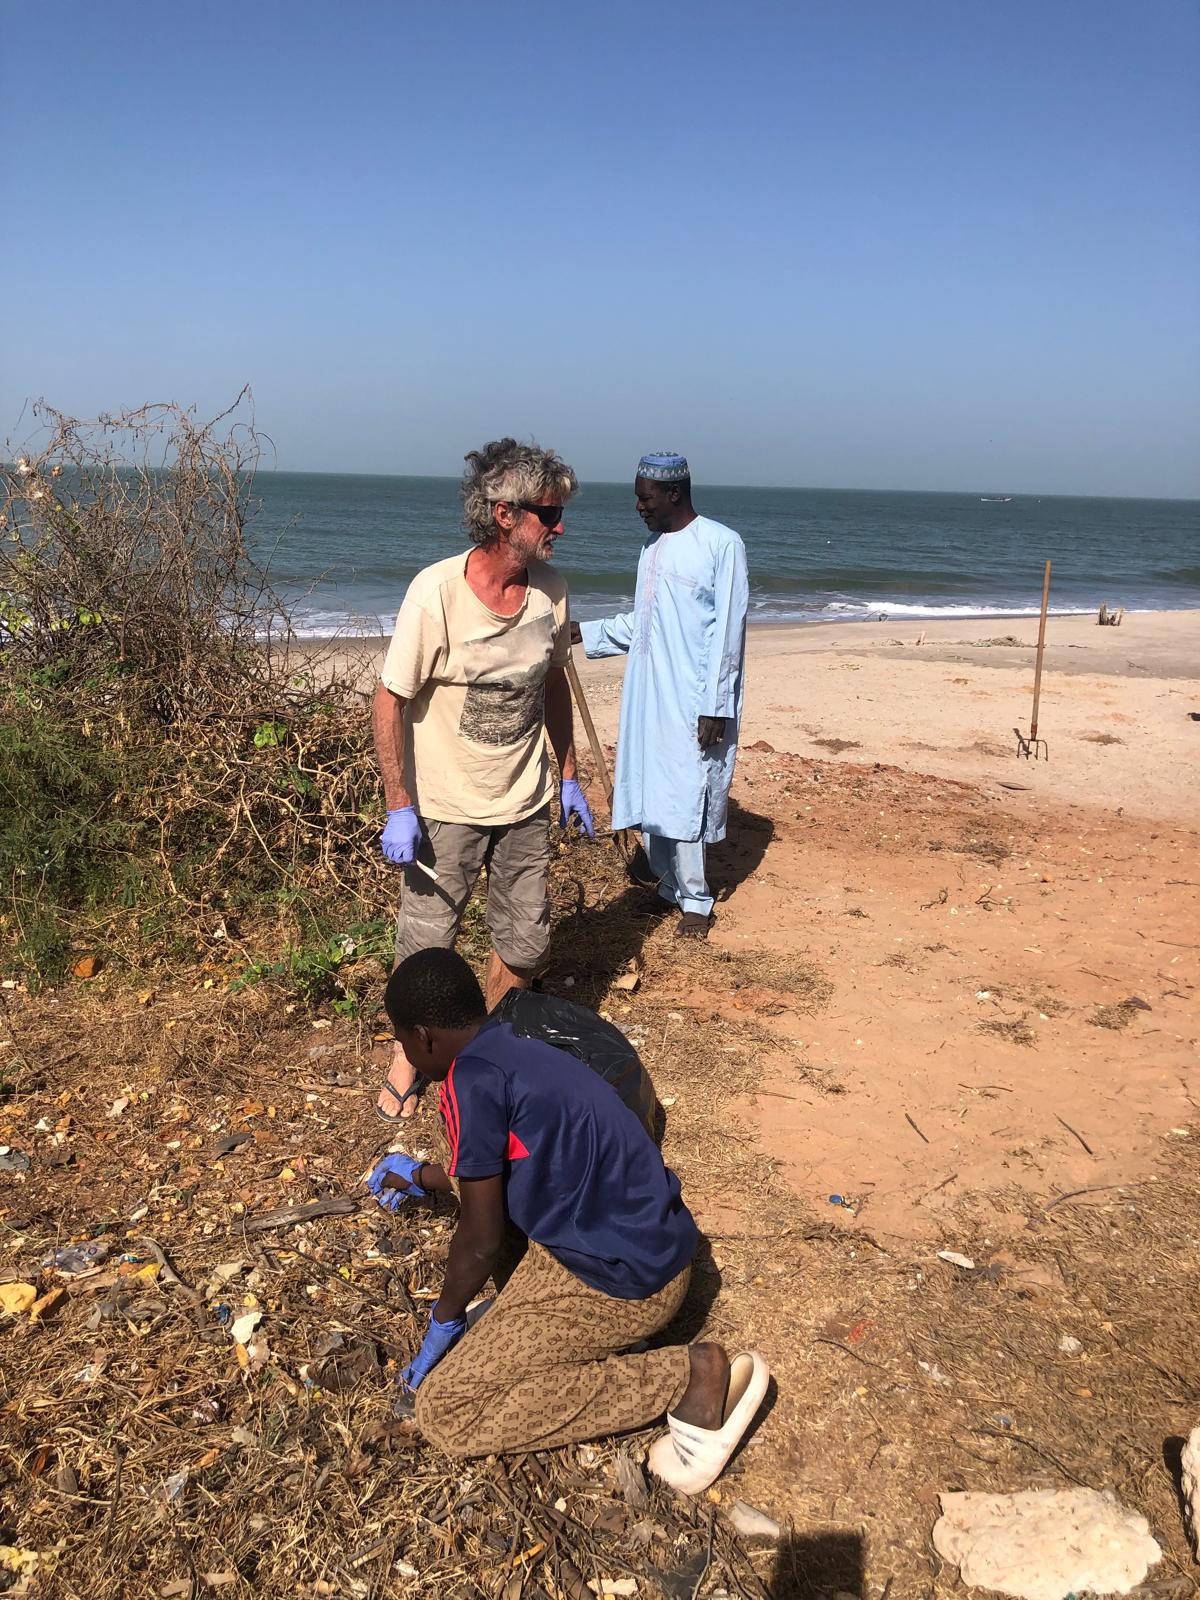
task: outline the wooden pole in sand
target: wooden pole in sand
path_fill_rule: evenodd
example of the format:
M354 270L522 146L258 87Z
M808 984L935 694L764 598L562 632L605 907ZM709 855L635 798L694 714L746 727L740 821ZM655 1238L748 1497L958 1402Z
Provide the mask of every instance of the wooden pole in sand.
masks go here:
M611 816L614 792L608 767L574 661L569 653L566 664L569 684L585 728L591 750ZM628 858L625 836L614 831L613 837L622 856Z
M1037 741L1040 692L1051 573L1051 562L1048 558L1045 564L1043 590L1036 656L1035 675L1031 721L1030 744L1032 745Z

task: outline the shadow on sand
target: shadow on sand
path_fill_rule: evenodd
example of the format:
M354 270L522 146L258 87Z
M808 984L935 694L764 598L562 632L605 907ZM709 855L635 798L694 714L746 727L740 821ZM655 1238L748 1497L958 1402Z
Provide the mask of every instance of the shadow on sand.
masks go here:
M591 856L584 871L565 870L555 884L561 910L555 919L541 982L552 992L567 993L580 1003L595 1007L606 992L612 976L640 956L647 937L663 918L675 915L672 907L656 898L653 890L630 884L615 853ZM710 886L718 903L727 901L762 862L773 834L772 820L731 802L727 838L708 852ZM589 890L596 881L598 864L606 888L596 903L588 904Z
M779 1546L773 1570L765 1585L773 1600L812 1600L825 1595L852 1596L857 1600L865 1596L865 1561L863 1541L858 1533L840 1530L790 1534Z

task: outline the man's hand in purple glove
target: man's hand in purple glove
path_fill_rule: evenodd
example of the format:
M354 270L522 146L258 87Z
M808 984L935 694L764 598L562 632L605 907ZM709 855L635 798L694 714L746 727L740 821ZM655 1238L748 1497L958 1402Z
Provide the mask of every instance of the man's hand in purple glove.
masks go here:
M417 1174L422 1163L399 1151L386 1156L375 1168L367 1179L367 1189L384 1208L394 1211L409 1196L424 1197L429 1192L417 1182ZM405 1180L405 1186L399 1186L385 1181L391 1177L396 1177Z
M431 1316L430 1326L418 1353L398 1375L397 1384L413 1392L434 1367L466 1331L467 1323L464 1316L442 1324Z
M570 817L574 815L579 818L582 829L589 839L595 839L594 824L586 798L577 780L572 779L561 782L561 811L560 826L566 828Z
M407 864L414 861L422 836L421 826L414 807L407 806L388 811L386 823L381 838L381 848L386 859L396 864Z

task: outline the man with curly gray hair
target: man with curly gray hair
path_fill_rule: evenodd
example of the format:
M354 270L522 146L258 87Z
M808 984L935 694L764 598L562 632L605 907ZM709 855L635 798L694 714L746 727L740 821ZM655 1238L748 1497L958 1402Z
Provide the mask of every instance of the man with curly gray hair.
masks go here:
M554 786L548 751L552 748L560 770L560 825L575 815L590 838L595 836L590 811L576 776L570 692L564 669L571 649L567 585L548 562L563 531L563 509L579 488L575 473L555 452L505 437L467 455L461 493L470 549L427 567L412 580L399 614L373 703L373 734L389 812L381 843L385 858L404 867L395 946L396 963L423 948L451 948L481 868L488 868L487 922L493 943L485 990L490 1010L512 986L527 987L549 941L549 815ZM404 1053L397 1048L377 1108L384 1121L412 1114L418 1084Z

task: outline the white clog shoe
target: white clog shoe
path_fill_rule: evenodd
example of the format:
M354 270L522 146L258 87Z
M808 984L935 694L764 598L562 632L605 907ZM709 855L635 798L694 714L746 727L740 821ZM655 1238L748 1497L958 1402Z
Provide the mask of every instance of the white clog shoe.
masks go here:
M728 1393L721 1428L704 1429L682 1421L667 1413L668 1432L654 1442L649 1450L648 1465L653 1472L680 1493L694 1495L703 1492L718 1478L753 1419L766 1393L770 1371L765 1360L757 1351L738 1354L731 1363Z

